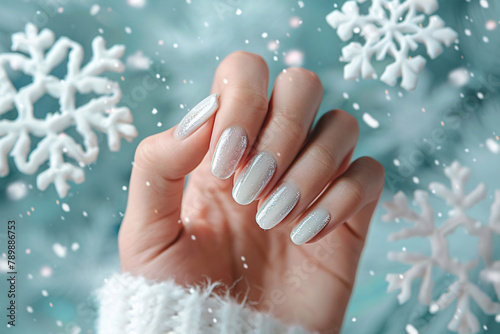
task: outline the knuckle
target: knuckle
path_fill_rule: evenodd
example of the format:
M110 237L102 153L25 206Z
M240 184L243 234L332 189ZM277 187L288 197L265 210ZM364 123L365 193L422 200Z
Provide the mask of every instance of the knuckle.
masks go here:
M134 160L134 164L147 167L154 166L158 163L158 158L156 153L157 151L156 147L157 147L156 141L152 135L142 140L139 144L135 152Z
M322 166L323 166L328 169L335 170L337 169L337 159L329 149L327 148L322 144L316 144L311 147L311 154L316 162Z
M378 184L380 189L382 189L384 185L385 179L385 169L381 163L371 157L366 156L358 159L360 163L364 165L365 167L379 184Z
M260 114L267 113L268 109L268 100L266 95L261 91L255 88L249 86L237 85L233 85L231 88L231 93L229 94L231 98L236 105L241 105L256 111Z
M288 137L298 139L302 141L305 138L307 131L306 127L302 118L295 113L290 111L278 112L275 113L277 114L270 118L272 123L271 128L274 128L276 132L279 132L279 134L287 134Z
M350 178L346 177L341 181L349 197L352 198L359 203L360 203L364 202L365 196L365 189L363 185L358 180L354 178Z

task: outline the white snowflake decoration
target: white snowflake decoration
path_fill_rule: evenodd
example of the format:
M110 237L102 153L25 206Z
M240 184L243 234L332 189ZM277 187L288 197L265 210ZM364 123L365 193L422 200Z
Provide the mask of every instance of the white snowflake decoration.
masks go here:
M107 135L109 148L113 151L119 151L121 137L129 141L137 136L136 128L132 124L132 115L127 107L116 107L122 97L119 84L99 75L105 71L122 72L124 67L120 59L124 52L124 46L116 45L109 49L105 49L105 40L99 36L92 41L93 58L85 66L81 67L84 55L83 46L63 36L55 43L55 34L46 28L39 33L35 25L27 23L25 32L15 33L12 37L12 50L27 53L29 57L19 53L8 53L0 54L0 116L15 108L18 116L15 120L0 119L0 176L5 176L9 174L8 159L9 151L19 171L28 174L35 174L44 162L49 161L49 168L37 175L37 185L40 190L44 190L53 182L60 197L64 197L69 189L68 180L78 183L84 182L84 172L82 167L95 161L99 153L98 139L94 129ZM59 100L60 110L47 114L44 120L34 117L34 103L47 94ZM7 63L14 70L33 77L32 83L17 90L9 79L6 68ZM75 107L75 93L100 95L81 106ZM68 57L66 77L62 80L50 73ZM83 147L64 131L75 125L76 130L83 139ZM31 136L42 138L31 153ZM77 165L65 161L65 156L77 161Z
M465 194L465 185L470 175L470 169L463 167L457 162L453 162L451 166L445 168L445 175L451 180L451 189L440 183L432 183L428 186L432 193L445 200L447 205L453 207L449 217L441 226L436 226L433 209L428 201L428 193L421 190L415 191L415 201L421 209L421 214L417 213L408 207L405 195L401 192L395 194L393 202L386 202L382 205L387 209L388 213L382 217L384 221L393 221L401 218L416 225L411 228L404 229L389 236L389 242L414 237L424 237L430 240L432 255L428 256L407 252L389 253L387 258L412 265L410 269L403 274L388 274L386 279L389 283L388 292L401 289L398 299L401 304L406 302L411 296L411 285L414 280L421 276L422 281L418 297L421 304L430 305L429 312L434 313L449 306L453 301L458 300L454 316L448 325L449 330L461 333L477 333L480 329L479 322L475 316L470 310L470 300L473 299L480 308L487 314L500 316L500 304L493 301L473 283L469 280L469 272L475 268L481 258L487 266L481 272L481 276L493 282L498 299L500 296L500 261L492 261L492 239L494 234L500 234L500 190L495 191L495 199L491 207L491 212L488 224L484 224L468 215L467 211L485 198L486 194L486 186L481 182L471 193ZM471 235L479 239L477 259L464 263L450 256L448 247L447 236L455 231L459 227L463 227ZM438 267L456 277L456 281L448 287L448 291L443 293L436 301L431 301L431 296L433 285L432 272L434 267Z
M385 68L380 80L393 87L401 76L402 80L401 85L405 90L414 90L417 84L419 74L426 64L426 60L420 55L409 57L410 51L415 51L420 43L425 45L429 56L432 60L443 52L442 43L449 47L457 37L457 33L450 28L444 27L444 23L440 17L436 15L429 17L428 25L424 27L424 22L429 15L436 11L438 7L437 0L372 0L367 16L360 13L359 3L363 3L367 0L351 0L344 3L340 11L336 10L327 15L326 20L336 30L339 37L344 42L353 38L353 34L360 34L363 38L365 43L352 42L343 48L340 60L348 63L344 69L344 79L349 80L357 79L360 74L363 79L377 78L377 75L371 63L373 55L379 61L384 60L389 54L395 61Z

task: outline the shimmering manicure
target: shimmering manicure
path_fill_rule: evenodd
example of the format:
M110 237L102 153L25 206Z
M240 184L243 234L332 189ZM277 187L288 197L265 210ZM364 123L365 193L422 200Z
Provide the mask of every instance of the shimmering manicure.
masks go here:
M270 152L263 151L253 157L239 176L233 188L232 194L235 201L242 205L247 205L254 201L271 179L275 172L277 165L275 158Z
M329 223L331 219L330 215L328 211L324 209L317 209L308 214L292 231L290 235L291 239L295 244L300 245L309 241L315 236Z
M213 157L211 167L212 173L217 177L221 179L227 179L233 174L244 153L247 146L247 138L245 130L239 126L233 126L226 129L221 136L217 144Z
M257 213L256 220L259 225L262 229L270 229L274 227L279 223L290 213L297 203L300 196L300 192L297 186L293 182L289 181L279 186L265 202Z
M202 125L215 113L219 106L218 101L218 94L212 94L203 100L194 107L188 112L180 122L176 128L174 132L174 137L179 140L185 139Z

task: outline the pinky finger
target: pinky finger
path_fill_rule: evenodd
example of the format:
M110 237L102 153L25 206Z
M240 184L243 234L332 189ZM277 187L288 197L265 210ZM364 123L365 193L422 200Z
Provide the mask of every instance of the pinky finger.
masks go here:
M384 169L380 163L373 159L368 157L362 157L352 163L346 172L337 178L305 213L299 223L295 226L290 235L291 240L298 245L311 241L317 241L351 218L355 214L368 204L378 200L383 189L384 183ZM350 226L356 230L364 227L361 226ZM369 223L366 222L366 229Z

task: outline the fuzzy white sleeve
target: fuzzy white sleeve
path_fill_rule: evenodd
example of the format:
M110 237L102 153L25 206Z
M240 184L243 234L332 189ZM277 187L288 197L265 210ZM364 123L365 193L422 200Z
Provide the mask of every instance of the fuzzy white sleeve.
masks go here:
M269 333L304 334L311 333L297 326L287 326L268 314L261 313L239 303L229 297L222 297L214 294L213 290L218 284L210 284L204 287L184 288L171 280L162 282L149 281L142 277L135 277L128 274L116 274L108 280L98 293L100 306L98 324L98 334L195 334L199 333L208 334Z

